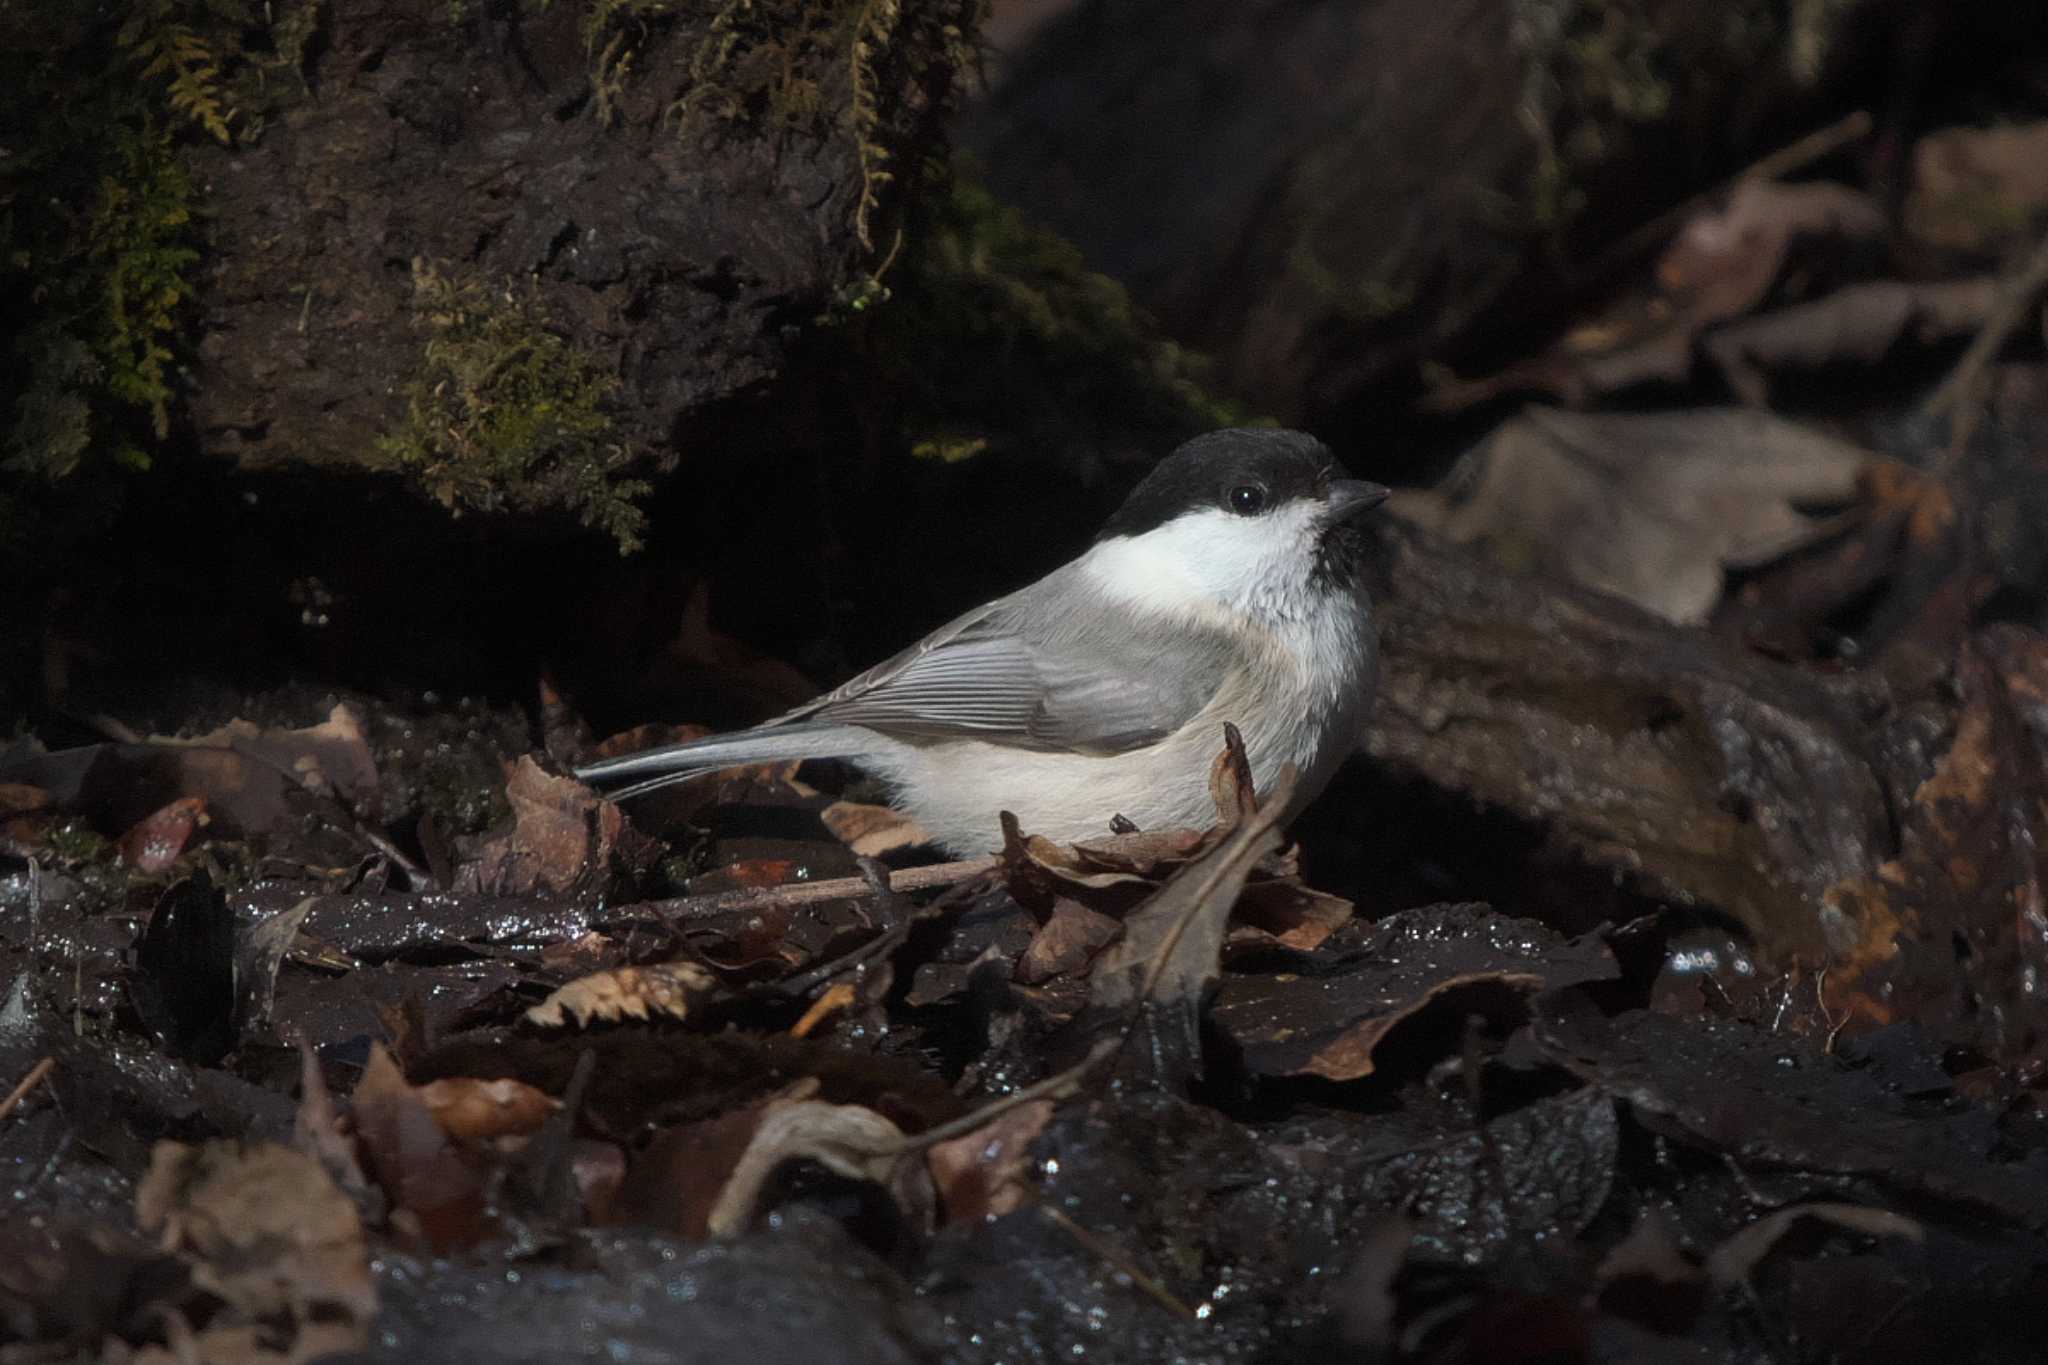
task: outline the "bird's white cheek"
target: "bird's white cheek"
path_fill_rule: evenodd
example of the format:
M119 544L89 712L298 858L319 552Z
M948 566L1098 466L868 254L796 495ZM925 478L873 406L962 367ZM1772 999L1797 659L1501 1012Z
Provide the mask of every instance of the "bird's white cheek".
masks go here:
M1261 518L1238 517L1218 509L1189 513L1139 536L1115 538L1095 546L1083 560L1085 573L1108 595L1138 608L1173 613L1227 605L1244 609L1288 591L1304 579L1313 556L1314 508L1303 502L1285 507Z

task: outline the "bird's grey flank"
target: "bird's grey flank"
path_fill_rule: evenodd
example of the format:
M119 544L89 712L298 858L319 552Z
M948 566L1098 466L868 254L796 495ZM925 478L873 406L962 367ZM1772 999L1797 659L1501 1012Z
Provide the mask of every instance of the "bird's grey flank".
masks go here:
M1361 574L1365 543L1358 519L1388 496L1385 487L1346 477L1329 450L1308 434L1270 429L1230 429L1193 438L1164 459L1132 491L1085 552L1036 582L966 613L844 685L757 727L592 763L575 774L625 799L709 770L754 763L828 757L846 759L883 779L894 802L953 856L974 856L1000 845L999 811L1012 811L1026 830L1066 842L1104 835L1117 814L1144 828L1204 827L1214 819L1207 778L1228 721L1238 726L1261 795L1289 763L1300 772L1288 817L1312 801L1357 743L1377 685L1377 638Z

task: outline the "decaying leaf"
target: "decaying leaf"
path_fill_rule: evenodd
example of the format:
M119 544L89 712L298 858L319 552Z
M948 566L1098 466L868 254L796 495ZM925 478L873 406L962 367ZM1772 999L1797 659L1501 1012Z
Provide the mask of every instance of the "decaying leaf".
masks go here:
M194 1282L228 1304L228 1319L211 1322L208 1329L248 1330L261 1325L273 1339L279 1323L288 1324L289 1352L279 1359L307 1360L332 1352L362 1348L378 1301L358 1210L313 1157L281 1145L215 1142L196 1147L163 1140L153 1149L151 1165L136 1191L137 1224L189 1260Z
M1766 414L1723 408L1652 414L1581 414L1532 407L1499 428L1452 473L1440 489L1399 494L1395 506L1403 516L1462 544L1483 543L1508 569L1544 571L1620 597L1680 624L1702 622L1720 596L1726 571L1759 565L1812 542L1839 524L1800 510L1815 504L1847 504L1855 497L1857 476L1873 458L1866 451Z
M2028 233L2029 226L2048 205L2048 121L1977 128L1954 128L1921 135L1913 144L1910 187L1902 215L1907 233L1933 245L1979 252Z
M1277 850L1281 838L1276 826L1294 782L1292 771L1285 771L1259 812L1239 825L1224 842L1180 870L1151 899L1124 919L1124 937L1098 959L1090 977L1090 1003L1107 1011L1121 1011L1141 1000L1193 1008L1220 976L1220 956L1230 912L1255 863Z
M436 1250L445 1251L474 1243L489 1227L483 1166L449 1136L382 1046L373 1044L368 1062L349 1105L368 1170L391 1203L394 1224L409 1225Z
M1825 892L1822 921L1834 957L1832 997L1866 1024L1915 1017L1936 1036L1967 1044L1992 1057L2022 1057L2048 1040L2048 1007L2027 983L2048 970L2048 639L2022 628L2000 625L1982 631L1963 648L1956 671L1964 702L1950 746L1903 816L1899 856L1882 864L1874 874L1847 879Z
M932 1145L925 1156L947 1223L973 1222L1013 1212L1028 1200L1026 1177L1031 1167L1030 1146L1053 1117L1055 1107L1050 1100L1038 1100L1004 1112L984 1126L962 1136Z
M1380 1066L1379 1049L1399 1026L1430 1011L1447 1011L1454 1019L1473 1014L1513 1016L1532 993L1620 975L1612 953L1600 939L1566 940L1541 925L1496 914L1478 905L1396 913L1373 926L1362 951L1347 955L1344 966L1313 975L1292 973L1233 974L1225 982L1212 1011L1213 1024L1237 1045L1246 1068L1259 1075L1307 1075L1345 1082L1371 1075Z
M827 807L820 815L828 830L858 856L875 858L930 842L931 835L909 817L889 806L839 801Z
M562 1106L558 1100L535 1087L514 1079L446 1078L425 1083L416 1090L421 1101L447 1135L464 1142L482 1142L502 1138L523 1138L533 1133Z
M529 1023L548 1028L564 1027L571 1021L581 1027L597 1021L614 1022L624 1019L646 1020L657 1016L681 1020L719 992L719 983L710 971L693 962L680 960L670 962L617 968L573 981L551 993L545 1000L529 1009L525 1016Z
M892 1197L912 1228L929 1229L935 1208L935 1196L925 1166L909 1152L903 1131L889 1119L864 1106L818 1101L816 1080L804 1080L778 1096L714 1119L669 1130L653 1143L628 1178L621 1205L637 1216L697 1238L738 1235L754 1224L769 1179L789 1161L812 1161L839 1176L875 1184Z
M1015 980L1030 986L1081 970L1122 931L1120 922L1069 898L1059 898L1051 914L1034 935L1028 948L1019 958L1014 972Z
M1730 324L1705 337L1702 347L1734 392L1746 403L1762 408L1770 401L1769 374L1782 370L1812 370L1832 365L1877 363L1901 344L1930 345L1975 333L1992 314L1999 300L2000 280L1984 277L1950 281L1910 282L1882 281L1849 286L1817 299Z
M361 719L349 705L337 704L324 722L300 729L264 728L239 718L216 730L187 740L160 738L151 742L185 747L230 749L289 773L300 786L317 794L335 797L361 817L375 822L382 810L378 774Z
M569 777L549 774L528 754L510 766L506 791L515 816L512 830L486 840L457 875L457 890L501 895L570 894L600 890L614 879L638 874L658 856L659 846L636 830L620 808Z

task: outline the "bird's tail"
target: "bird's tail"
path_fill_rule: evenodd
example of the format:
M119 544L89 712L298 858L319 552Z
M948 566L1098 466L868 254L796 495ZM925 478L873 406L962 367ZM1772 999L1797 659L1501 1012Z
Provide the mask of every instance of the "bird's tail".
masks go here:
M862 728L848 725L798 723L763 727L642 751L581 766L573 771L578 780L594 785L628 784L609 793L612 800L623 800L714 770L756 764L805 759L856 756L875 747L876 735Z

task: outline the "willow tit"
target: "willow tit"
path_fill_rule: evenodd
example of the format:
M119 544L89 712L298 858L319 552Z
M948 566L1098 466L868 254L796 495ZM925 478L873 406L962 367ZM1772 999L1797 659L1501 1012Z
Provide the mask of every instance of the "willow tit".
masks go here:
M1103 835L1119 813L1142 828L1205 827L1214 816L1207 778L1227 721L1237 725L1262 795L1288 763L1300 772L1288 816L1312 801L1357 742L1376 687L1377 640L1361 575L1365 541L1356 519L1389 495L1381 485L1345 478L1324 445L1299 432L1244 428L1210 433L1183 444L1134 488L1085 553L1032 584L969 612L835 690L755 728L597 762L575 771L593 785L625 781L619 800L716 768L813 758L845 758L883 779L897 805L954 856L973 856L1000 845L998 811L1011 810L1026 830L1067 842Z

